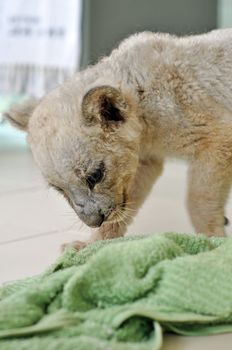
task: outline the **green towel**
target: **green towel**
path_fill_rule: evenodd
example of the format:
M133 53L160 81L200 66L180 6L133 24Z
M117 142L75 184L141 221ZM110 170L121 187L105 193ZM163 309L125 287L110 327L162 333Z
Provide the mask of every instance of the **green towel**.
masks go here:
M202 235L198 236L170 233L156 235L119 239L97 242L78 252L68 249L44 274L5 285L0 288L0 350L7 350L123 350L157 350L162 348L162 334L167 331L187 335L215 334L232 331L232 238L207 238Z

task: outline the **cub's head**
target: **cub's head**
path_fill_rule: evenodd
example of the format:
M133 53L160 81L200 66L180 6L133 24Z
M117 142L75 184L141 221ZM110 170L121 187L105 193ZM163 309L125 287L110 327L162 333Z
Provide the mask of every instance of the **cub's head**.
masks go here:
M40 102L29 102L12 108L6 115L10 122L28 133L28 140L35 159L47 182L58 191L62 193L82 221L92 227L98 227L105 221L120 221L123 214L127 209L129 191L138 166L141 127L137 117L135 104L131 98L120 90L110 86L101 86L95 87L81 93L73 83L67 83L45 96Z

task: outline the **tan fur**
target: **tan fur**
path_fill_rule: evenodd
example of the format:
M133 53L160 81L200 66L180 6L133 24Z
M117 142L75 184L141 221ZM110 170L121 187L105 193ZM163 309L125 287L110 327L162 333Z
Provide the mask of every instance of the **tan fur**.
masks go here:
M62 189L70 203L81 219L91 226L99 226L92 240L117 237L124 234L128 225L147 196L155 181L161 175L163 160L168 157L182 158L189 162L189 178L188 207L193 224L197 232L202 232L208 235L224 235L224 209L231 184L232 170L232 29L214 31L207 34L179 38L166 34L141 33L130 37L122 42L118 49L95 65L78 74L69 81L45 96L32 113L30 109L16 114L9 111L9 117L17 123L27 129L33 154L47 181ZM92 189L88 188L86 181L89 175L104 162L104 178ZM100 226L100 215L106 219Z

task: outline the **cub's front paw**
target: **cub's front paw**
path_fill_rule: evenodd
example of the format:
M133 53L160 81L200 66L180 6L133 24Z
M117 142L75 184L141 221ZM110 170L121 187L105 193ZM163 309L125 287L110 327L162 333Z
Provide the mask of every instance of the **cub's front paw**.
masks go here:
M90 242L74 241L71 242L62 244L61 248L61 252L62 252L67 248L71 247L77 250L78 251L86 247Z

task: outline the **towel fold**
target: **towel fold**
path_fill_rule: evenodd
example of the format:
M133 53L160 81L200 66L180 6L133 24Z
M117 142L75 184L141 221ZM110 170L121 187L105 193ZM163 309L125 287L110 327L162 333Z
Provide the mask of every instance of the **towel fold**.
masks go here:
M0 288L0 349L5 350L56 350L110 350L157 350L162 348L162 333L169 331L186 335L214 334L232 331L232 238L207 238L201 234L197 236L171 233L157 235L133 237L97 242L78 252L68 249L44 274L5 285Z

